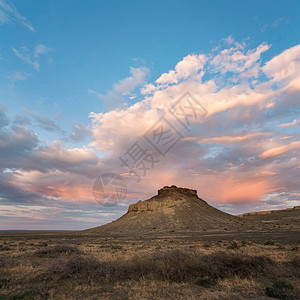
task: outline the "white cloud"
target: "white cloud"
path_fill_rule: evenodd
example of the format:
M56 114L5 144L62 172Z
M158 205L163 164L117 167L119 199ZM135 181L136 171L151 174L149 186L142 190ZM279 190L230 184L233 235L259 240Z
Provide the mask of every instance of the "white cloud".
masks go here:
M20 14L16 8L10 1L0 0L0 25L3 24L20 23L34 33L34 29L31 23L25 17Z
M14 83L17 81L23 81L25 80L32 75L32 74L24 72L16 71L14 71L10 77L11 82Z
M235 47L228 49L224 49L221 53L217 55L212 59L211 64L214 70L218 72L224 73L229 72L237 73L241 73L246 71L250 76L249 77L253 76L257 77L257 71L254 72L249 70L254 67L257 66L256 64L260 58L261 54L269 49L271 45L264 43L260 45L255 49L251 49L245 52L245 44L236 43Z
M113 89L106 94L101 94L95 91L90 89L89 93L96 95L99 99L103 100L105 104L109 109L113 109L117 107L124 106L125 102L124 96L130 96L133 91L139 86L145 82L146 75L149 73L149 69L146 67L141 67L137 68L131 67L130 70L131 75L121 80L117 83L113 85Z
M121 95L129 95L135 88L143 83L144 83L145 77L148 73L149 69L145 67L136 68L132 67L130 69L131 76L128 77L121 80L116 84L113 86L113 90L117 93Z
M177 63L174 70L171 70L167 73L162 74L156 81L157 84L172 84L177 83L181 80L197 74L203 67L207 59L206 56L201 54L197 55L193 54L194 55L189 55L183 58L183 60Z
M31 51L26 47L24 47L24 46L19 49L12 47L12 49L16 56L24 62L32 66L35 70L39 71L40 69L40 57L44 55L47 55L54 50L42 44L40 44L35 47L33 51Z
M281 81L293 77L298 74L300 76L300 44L286 50L269 61L264 65L262 69L267 76L275 81Z
M47 54L52 51L52 49L42 44L40 44L36 46L34 50L34 56L35 58L39 58L40 55L44 55Z

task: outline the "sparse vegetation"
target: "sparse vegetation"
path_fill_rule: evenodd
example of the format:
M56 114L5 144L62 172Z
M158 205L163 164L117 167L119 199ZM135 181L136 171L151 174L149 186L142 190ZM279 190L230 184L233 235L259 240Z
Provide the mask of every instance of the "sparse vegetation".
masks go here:
M200 253L177 250L171 250L163 252L156 252L150 255L142 256L134 256L130 259L125 260L107 261L100 260L89 254L77 254L66 257L61 257L56 260L41 274L39 274L37 279L59 281L67 279L102 281L113 282L130 279L137 280L144 278L163 281L178 282L193 280L200 276L203 278L209 278L213 280L223 279L238 276L241 278L250 278L260 276L267 278L271 278L283 267L269 258L262 256L254 256L223 252L216 252L206 255Z
M41 249L35 252L35 255L39 257L45 257L43 256L52 257L57 257L63 254L67 255L74 254L79 254L83 252L79 250L79 249L73 246L67 245L57 245L53 247Z
M6 245L2 239L1 243L11 249L0 253L0 299L100 299L213 299L241 299L251 297L275 294L280 292L280 286L275 280L281 277L286 279L293 284L294 289L290 290L287 286L282 288L282 294L288 297L299 294L299 288L296 283L300 277L300 259L298 250L290 251L299 244L296 243L279 248L270 247L263 244L270 239L258 243L240 240L236 237L230 240L226 240L218 238L199 241L199 236L189 239L174 235L161 238L144 239L138 237L128 240L124 238L92 236L69 236L47 239L47 246L40 246L45 242L40 238L28 239L20 251L19 241L7 238ZM281 245L277 240L275 245Z

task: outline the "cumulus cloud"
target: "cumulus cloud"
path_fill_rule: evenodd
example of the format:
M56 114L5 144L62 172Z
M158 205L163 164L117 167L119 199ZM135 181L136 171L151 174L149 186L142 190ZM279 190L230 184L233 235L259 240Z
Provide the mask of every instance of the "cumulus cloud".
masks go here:
M264 65L262 69L265 74L270 78L277 82L283 81L285 79L293 79L297 78L300 74L300 44L286 50L277 56L273 58Z
M203 67L207 59L205 55L200 54L198 55L189 55L183 58L183 60L177 63L174 70L171 70L167 73L162 74L156 81L157 84L170 84L177 83L181 80L186 79L191 76L197 74Z
M125 105L125 101L124 97L130 95L135 89L135 88L139 86L145 82L146 75L149 73L149 69L146 67L140 67L136 68L132 67L130 69L131 76L125 78L114 84L112 90L105 94L101 94L95 91L90 89L89 93L93 94L99 98L100 100L104 101L104 105L108 107L109 109L113 109Z
M257 75L259 65L257 63L260 58L262 53L270 49L270 45L264 43L260 45L256 48L245 51L245 47L246 47L245 43L241 44L237 43L234 47L227 49L222 50L219 54L215 55L211 62L214 71L217 71L223 73L229 72L238 73L243 77L249 77ZM244 72L247 71L247 73Z
M10 162L14 167L18 167L16 161L22 157L22 153L26 155L35 148L38 144L38 136L25 127L14 127L11 129L7 129L5 128L0 131L0 169L7 167L10 167L6 165Z

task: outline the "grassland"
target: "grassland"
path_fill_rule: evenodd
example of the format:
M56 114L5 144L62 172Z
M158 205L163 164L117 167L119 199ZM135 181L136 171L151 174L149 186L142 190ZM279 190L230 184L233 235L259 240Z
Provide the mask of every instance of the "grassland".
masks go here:
M0 299L200 299L272 299L266 295L283 299L299 299L300 291L300 236L298 231L282 231L280 232L255 232L185 233L177 234L173 233L130 237L97 235L76 232L62 233L24 233L2 234L0 241Z

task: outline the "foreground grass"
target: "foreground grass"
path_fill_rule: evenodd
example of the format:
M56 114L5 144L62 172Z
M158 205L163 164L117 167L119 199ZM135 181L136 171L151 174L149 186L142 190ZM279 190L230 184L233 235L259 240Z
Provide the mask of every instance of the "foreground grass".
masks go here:
M225 242L175 241L171 238L147 241L143 240L128 241L104 238L95 240L43 241L30 240L22 241L6 240L0 252L0 299L245 299L249 298L264 299L271 297L279 299L296 299L300 292L299 282L300 278L300 258L297 244L289 245L284 245L273 242L267 242L260 244L243 241Z

